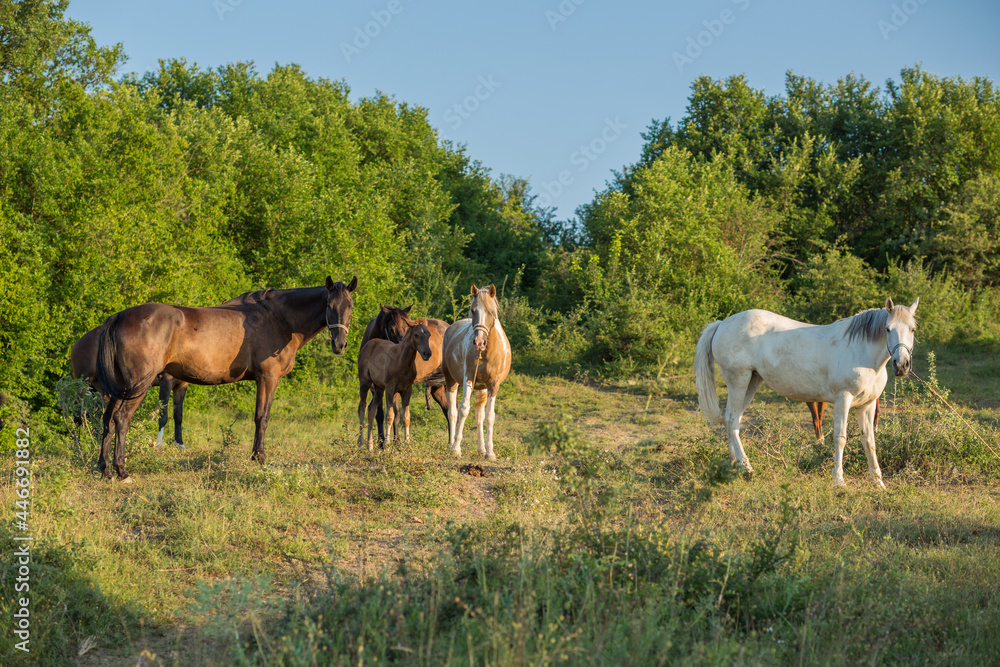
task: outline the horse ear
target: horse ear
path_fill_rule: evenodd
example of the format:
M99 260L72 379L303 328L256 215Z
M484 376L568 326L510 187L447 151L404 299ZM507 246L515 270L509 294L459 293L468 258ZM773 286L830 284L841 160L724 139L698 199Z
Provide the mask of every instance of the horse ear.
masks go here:
M332 291L334 286L334 282L332 280L331 276L327 275L325 282L325 285L328 291Z
M408 316L414 304L412 304L402 309L404 313L406 313Z
M470 292L474 297L477 293L477 287L474 283L473 285L472 283Z
M380 304L380 312L384 314L385 314L389 313L390 309L389 307L382 304Z
M892 311L894 307L893 301L892 301L891 297L887 297L885 304L885 309L888 311Z
M352 279L351 283L347 286L347 290L350 292L354 292L357 287L358 283L358 280L356 274Z
M913 304L910 307L911 314L915 312L919 303L919 297L917 297Z
M496 289L494 284L489 285L489 294L491 298L495 298L496 296Z

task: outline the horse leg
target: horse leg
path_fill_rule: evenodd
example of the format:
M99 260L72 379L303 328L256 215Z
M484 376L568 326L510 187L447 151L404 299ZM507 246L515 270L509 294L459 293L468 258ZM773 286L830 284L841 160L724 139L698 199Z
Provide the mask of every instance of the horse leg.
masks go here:
M100 454L98 464L99 470L103 478L111 478L111 473L108 469L108 457L111 441L114 435L110 427L114 412L118 409L121 402L118 398L111 397L105 405L102 421L103 425Z
M483 456L487 455L486 443L484 435L484 426L486 409L487 395L487 390L484 389L476 393L475 400L475 408L477 431L477 446L479 454Z
M119 479L124 480L129 477L124 468L125 462L125 454L127 439L127 434L135 411L144 398L145 392L141 392L139 397L120 401L119 406L112 417L115 427L115 445L113 467Z
M410 417L409 404L411 399L412 389L412 385L401 394L401 418L404 434L404 442L409 443L411 438L410 427Z
M856 415L861 434L861 438L868 464L869 475L881 489L885 489L876 453L874 433L874 413L875 409L872 403L856 409Z
M807 406L810 412L815 432L818 440L822 442L824 438L822 422L825 406L825 402L807 402Z
M181 449L185 449L182 434L183 404L189 384L186 382L176 382L173 391L174 426L175 428L174 443Z
M257 380L257 393L255 415L255 434L252 452L251 460L255 460L261 464L265 464L266 458L264 447L264 439L269 419L269 413L274 395L279 379L269 375L261 375Z
M369 388L366 381L361 380L359 389L360 397L358 407L359 430L358 439L358 448L362 447L365 443L364 434L364 429L366 416L366 412L372 408L367 405L367 396ZM371 450L371 445L369 440L369 450Z
M385 412L381 401L376 403L373 396L372 404L374 405L375 414L374 418L377 426L377 431L379 446L384 449L386 434L384 428L385 416ZM370 405L368 410L372 410L372 405Z
M457 400L457 395L458 383L447 388L448 408L449 447L454 451L455 445L454 441L458 415Z
M372 400L368 410L368 422L367 441L369 452L373 452L373 441L372 437L373 423L376 419L376 411L371 405L381 408L384 389L373 384L372 389ZM384 440L379 440L380 446L384 448ZM384 419L384 411L383 416Z
M449 444L451 441L451 425L448 412L448 393L443 385L433 387L429 387L428 390L430 394L440 406L442 410L449 428Z
M834 432L833 430L835 448L834 453L834 468L833 475L835 485L842 487L846 485L843 475L843 452L846 444L847 426L850 408L853 401L853 396L847 392L838 397L833 407L834 413Z
M454 437L452 449L454 456L461 457L461 445L465 422L469 414L471 401L474 388L474 380L464 380L462 387L462 399L454 429Z
M385 423L384 427L386 438L381 445L384 450L395 441L399 441L398 428L398 413L396 401L397 388L394 386L391 387L387 386L385 392Z
M879 420L880 406L880 397L876 397L875 402L875 406L873 420L873 429L877 429L878 424Z
M494 453L493 443L493 439L495 416L495 403L497 394L495 388L494 391L488 394L486 405L486 425L487 431L486 454L487 459L491 461L495 461L496 457Z
M172 382L161 376L159 379L159 401L161 408L161 412L158 423L159 429L156 443L158 448L162 444L164 430L169 418L168 413L168 407L171 391L171 386Z
M760 376L750 371L746 371L733 378L725 378L729 390L725 416L731 465L742 466L748 473L752 473L753 469L743 448L739 433L743 414L751 402L761 382Z

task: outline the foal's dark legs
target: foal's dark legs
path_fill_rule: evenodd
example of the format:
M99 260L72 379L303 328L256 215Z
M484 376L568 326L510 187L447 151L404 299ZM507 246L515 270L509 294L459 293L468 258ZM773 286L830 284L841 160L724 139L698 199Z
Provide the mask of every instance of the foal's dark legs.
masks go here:
M443 385L433 386L428 385L425 390L438 403L442 410L446 423L449 427L449 443L451 440L450 424L448 418L448 405L447 392ZM383 422L384 418L383 407L380 402L376 409L376 422L378 429L378 434L379 444L384 446L385 436ZM428 399L428 409L430 408Z
M269 376L264 376L257 379L257 393L255 417L255 435L251 459L263 464L266 460L263 443L268 422L271 405L279 378L275 379Z
M374 406L375 410L375 420L377 428L378 438L378 443L380 448L384 449L385 443L385 431L384 424L385 414L381 399L376 403L373 392L373 398L368 407L369 412Z

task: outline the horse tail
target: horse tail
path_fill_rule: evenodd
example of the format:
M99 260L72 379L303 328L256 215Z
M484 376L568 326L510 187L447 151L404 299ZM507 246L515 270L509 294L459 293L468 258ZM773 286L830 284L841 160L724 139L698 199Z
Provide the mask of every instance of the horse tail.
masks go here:
M126 400L134 397L136 390L131 381L127 368L122 364L118 363L119 352L117 338L117 331L120 313L116 313L107 318L101 327L99 335L95 374L95 383L103 394L117 399ZM120 372L125 386L119 385L115 377L116 369Z
M426 407L428 410L432 409L431 402L433 389L445 386L444 375L442 367L440 366L422 381L425 383L425 399Z
M694 367L698 396L699 408L703 416L710 424L723 422L722 412L716 386L714 357L712 351L712 343L717 329L722 322L716 321L706 326L699 339L696 347Z

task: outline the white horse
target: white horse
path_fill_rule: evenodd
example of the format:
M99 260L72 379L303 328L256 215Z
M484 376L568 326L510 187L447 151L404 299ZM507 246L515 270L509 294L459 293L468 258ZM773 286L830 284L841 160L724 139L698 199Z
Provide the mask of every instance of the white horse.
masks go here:
M499 386L510 372L512 357L510 345L498 317L495 285L479 289L473 283L471 291L470 317L454 323L445 331L442 353L442 368L448 400L448 413L452 452L457 457L461 456L461 446L464 425L470 410L472 394L477 392L476 415L478 434L478 452L489 460L496 460L493 448L493 428L495 417L495 402ZM460 413L457 403L458 384L462 384L462 396ZM484 420L488 434L484 439Z
M884 308L872 308L828 325L818 326L796 321L765 310L748 310L709 324L704 330L696 346L695 371L700 410L709 423L726 423L731 462L753 472L739 437L741 419L762 381L779 394L799 401L821 401L833 404L835 453L834 483L845 487L843 475L843 452L846 441L848 413L854 407L868 463L869 474L880 488L884 487L875 449L873 420L876 402L887 382L886 364L891 359L896 377L909 374L916 323L914 316L920 298L910 306L895 306L889 297ZM713 362L718 365L729 392L724 421L717 393Z

